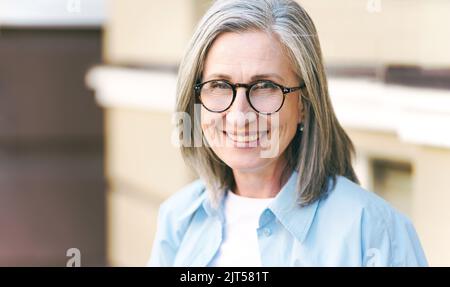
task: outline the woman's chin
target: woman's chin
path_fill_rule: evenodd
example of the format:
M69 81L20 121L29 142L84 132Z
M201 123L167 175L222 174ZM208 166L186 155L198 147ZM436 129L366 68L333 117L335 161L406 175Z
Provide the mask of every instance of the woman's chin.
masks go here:
M227 158L223 158L225 163L231 168L234 170L238 170L247 171L256 170L268 164L269 160L270 159L260 157L259 155L255 156L245 155L244 156L240 156L238 157L234 156Z

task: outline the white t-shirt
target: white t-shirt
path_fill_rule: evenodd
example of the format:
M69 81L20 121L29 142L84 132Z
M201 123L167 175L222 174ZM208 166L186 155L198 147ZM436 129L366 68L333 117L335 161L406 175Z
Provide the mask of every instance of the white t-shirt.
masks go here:
M252 198L240 196L228 190L228 195L225 200L224 207L225 219L224 238L220 248L210 264L210 266L222 266L227 267L242 266L261 267L261 261L257 233L257 229L259 225L259 219L261 214L274 198Z

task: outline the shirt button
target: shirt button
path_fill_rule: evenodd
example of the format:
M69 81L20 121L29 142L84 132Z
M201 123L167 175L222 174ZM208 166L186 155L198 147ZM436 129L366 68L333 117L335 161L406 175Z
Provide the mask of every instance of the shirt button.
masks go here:
M272 230L269 228L265 228L263 232L266 237L268 237L272 234Z

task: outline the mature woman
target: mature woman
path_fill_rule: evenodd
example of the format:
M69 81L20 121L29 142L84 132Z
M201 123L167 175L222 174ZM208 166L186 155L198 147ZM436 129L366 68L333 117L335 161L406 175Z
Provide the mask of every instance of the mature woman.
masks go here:
M171 197L160 208L157 230L149 266L423 266L427 263L418 238L411 222L376 195L361 188L351 164L353 149L352 143L338 122L330 102L317 32L312 21L304 9L292 0L219 0L214 3L200 22L180 67L177 94L177 110L188 114L193 125L184 124L183 137L182 153L185 159L197 172L200 178Z

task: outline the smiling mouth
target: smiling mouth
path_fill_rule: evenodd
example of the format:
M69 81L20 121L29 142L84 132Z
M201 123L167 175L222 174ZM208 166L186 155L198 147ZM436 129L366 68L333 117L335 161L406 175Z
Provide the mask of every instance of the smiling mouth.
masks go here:
M246 144L257 142L262 136L269 133L269 131L261 131L257 133L249 134L235 134L230 132L222 131L224 135L226 135L228 138L237 143Z

